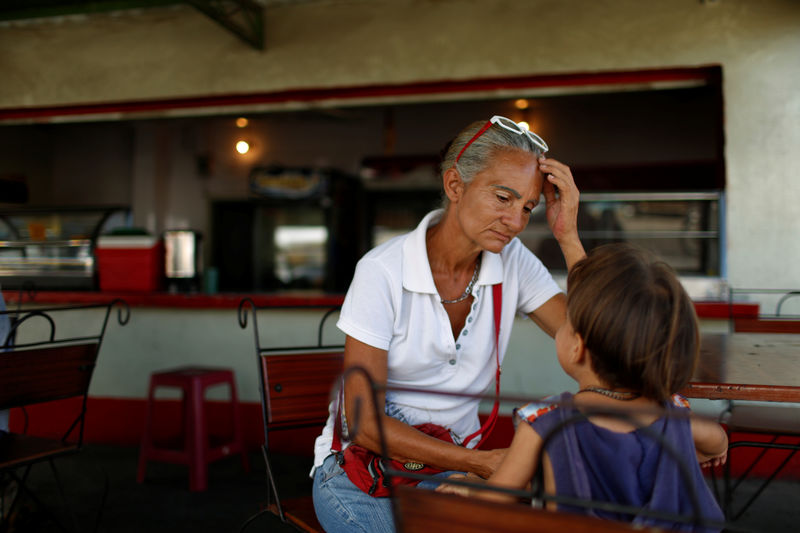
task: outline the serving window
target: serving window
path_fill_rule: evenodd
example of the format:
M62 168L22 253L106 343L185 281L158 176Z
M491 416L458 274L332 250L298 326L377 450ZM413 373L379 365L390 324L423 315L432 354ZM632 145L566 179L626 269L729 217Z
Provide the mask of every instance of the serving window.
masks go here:
M58 190L70 190L79 162L94 161L99 157L83 138L104 138L116 126L132 134L118 135L103 155L103 175L130 177L101 181L119 185L114 189L92 188L98 204L129 196L135 225L146 225L155 235L171 224L189 225L207 236L205 269L217 269L220 291L275 291L305 289L338 292L346 290L357 260L372 247L415 227L425 213L441 204L438 165L443 148L466 124L499 115L528 123L552 148L548 155L570 165L581 193L579 230L587 249L606 242L631 241L654 250L684 275L725 278L725 175L721 67L562 74L395 85L310 89L270 93L108 106L109 122L74 124L61 117L48 123L36 109L35 123L0 128L0 143L20 149L7 149L8 165L30 178L30 198L55 197ZM565 266L539 209L520 238L557 274ZM53 169L52 175L25 169L25 146L37 146L46 137L56 153L71 153L70 166L61 169L55 155L41 167ZM338 186L325 188L315 179L302 179L296 170L335 175ZM157 177L145 166L130 166L129 161L153 161ZM95 117L102 115L104 105L92 105L84 111ZM68 117L79 117L81 109L70 109Z

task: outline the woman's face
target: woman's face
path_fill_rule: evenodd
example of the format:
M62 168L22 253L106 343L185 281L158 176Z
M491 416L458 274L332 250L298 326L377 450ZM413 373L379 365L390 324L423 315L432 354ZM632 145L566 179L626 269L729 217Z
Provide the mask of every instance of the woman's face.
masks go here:
M535 156L531 153L519 150L507 150L496 153L486 169L476 175L471 183L467 185L457 203L458 219L464 232L479 248L497 253L525 228L534 208L539 202L544 179Z

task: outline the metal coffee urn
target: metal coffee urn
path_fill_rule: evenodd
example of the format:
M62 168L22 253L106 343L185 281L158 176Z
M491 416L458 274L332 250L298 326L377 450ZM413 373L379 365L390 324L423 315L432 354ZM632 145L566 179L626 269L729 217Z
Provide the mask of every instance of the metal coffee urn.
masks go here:
M165 258L165 277L166 287L169 292L198 292L202 285L202 264L203 260L202 247L202 235L198 232L191 230L166 230L163 235Z

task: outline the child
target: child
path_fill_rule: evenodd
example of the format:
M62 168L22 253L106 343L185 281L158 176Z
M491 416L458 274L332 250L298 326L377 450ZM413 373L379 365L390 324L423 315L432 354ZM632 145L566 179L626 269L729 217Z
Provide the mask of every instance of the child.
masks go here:
M578 393L566 393L515 410L516 434L500 467L485 483L496 486L524 490L542 463L545 493L630 505L636 508L693 516L690 490L677 465L659 441L647 435L655 430L677 449L690 472L705 520L723 521L722 514L703 478L699 465L714 466L725 463L727 452L727 435L717 423L688 415L688 402L676 394L690 380L697 356L699 336L693 305L671 268L641 249L620 243L596 248L568 274L567 320L554 337L560 366L578 383ZM641 524L693 531L693 524L679 524L652 518L557 504L559 509ZM514 500L508 493L469 489L462 486L442 485L437 490L500 500ZM625 408L630 418L593 415L558 429L557 425L580 412ZM544 438L555 428L553 437L542 451Z

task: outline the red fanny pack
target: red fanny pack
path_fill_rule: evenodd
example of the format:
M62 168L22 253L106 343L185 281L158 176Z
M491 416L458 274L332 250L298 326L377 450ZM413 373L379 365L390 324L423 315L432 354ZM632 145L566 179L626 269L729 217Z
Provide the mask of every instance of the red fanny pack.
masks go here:
M351 444L342 452L339 430L334 430L332 450L337 456L337 461L352 483L364 492L374 497L386 497L391 494L389 479L391 479L391 486L404 485L416 486L422 480L409 478L399 474L387 476L386 471L387 467L396 472L410 472L417 474L433 475L442 472L443 470L414 461L405 462L384 458L380 455L356 444ZM502 284L495 284L493 288L493 301L494 311L496 370L496 396L499 395L500 382L499 343L500 314L502 302ZM480 446L491 432L497 419L499 403L496 399L493 409L483 426L463 441L464 447L478 435L482 435L476 447ZM448 429L436 424L428 423L412 426L417 430L444 441L454 443ZM340 395L340 406L344 395ZM336 427L342 427L337 422Z
M347 475L351 482L364 492L375 497L385 497L390 495L389 479L392 480L392 487L402 484L411 485L417 485L421 480L408 478L398 474L392 475L391 479L386 475L385 468L390 468L394 471L403 471L429 475L440 473L442 470L417 462L402 462L394 460L383 460L380 455L356 444L350 444L342 453L340 460L340 465ZM453 443L452 439L448 430L442 426L428 423L413 427L427 434L447 442Z

